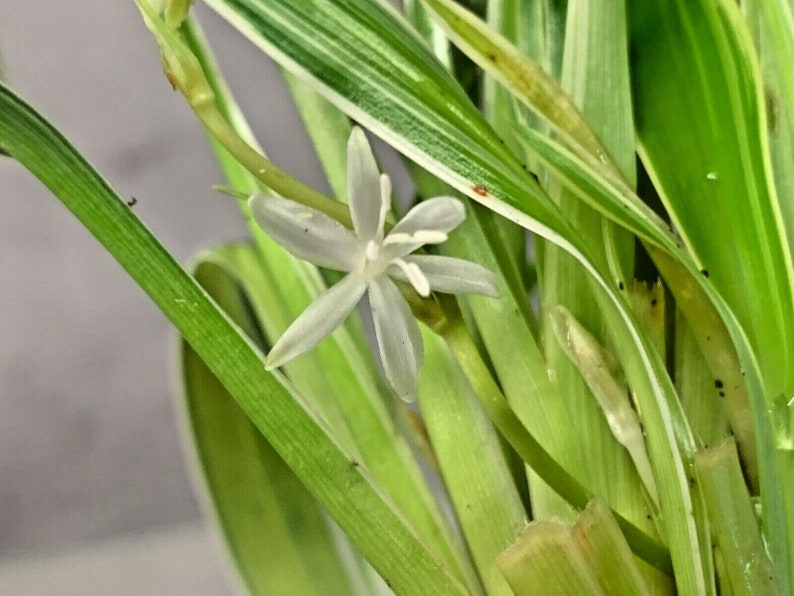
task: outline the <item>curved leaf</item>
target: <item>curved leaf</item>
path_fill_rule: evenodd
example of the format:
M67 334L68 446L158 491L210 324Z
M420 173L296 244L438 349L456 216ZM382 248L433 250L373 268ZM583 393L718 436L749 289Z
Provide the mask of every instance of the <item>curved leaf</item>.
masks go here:
M540 234L567 244L566 236L575 235L538 185L487 124L462 90L395 12L377 2L313 0L296 5L287 1L266 2L262 0L206 0L208 4L297 77L311 80L314 87L334 103L410 158L475 200Z
M215 518L230 553L249 591L261 596L298 592L304 594L354 594L338 556L325 517L318 504L245 414L225 388L186 341L180 340L180 357L184 397L179 405L186 422L186 438L190 444L188 455L193 455L200 474L205 507ZM244 290L230 272L211 260L202 259L195 266L195 278L251 339L261 345L263 337Z
M635 105L642 158L669 212L708 282L730 307L746 335L745 345L722 313L745 368L749 363L746 345L752 346L764 384L758 388L751 372L747 372L758 447L765 528L783 592L787 592L794 581L794 566L790 564L794 535L794 477L784 472L770 442L784 446L788 438L774 434L772 401L782 394L791 395L794 386L794 269L771 173L762 85L751 41L737 5L729 0L710 0L702 2L631 2ZM791 459L781 448L780 457ZM675 92L659 93L660 88Z
M794 386L794 274L770 170L758 68L746 29L735 3L710 1L698 3L661 2L657 3L633 2L632 19L634 51L634 86L642 157L673 221L704 275L726 300L748 334L762 365L770 398ZM658 93L659 88L676 89L675 93Z

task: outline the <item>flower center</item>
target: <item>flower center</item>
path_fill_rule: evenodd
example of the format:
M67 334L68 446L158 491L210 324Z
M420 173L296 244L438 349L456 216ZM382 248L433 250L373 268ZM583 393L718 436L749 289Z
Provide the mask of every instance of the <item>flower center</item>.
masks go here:
M359 271L364 278L369 281L384 273L389 264L388 260L384 259L384 257L381 244L375 240L369 240L364 248Z
M370 240L367 244L365 251L365 258L367 263L371 263L377 261L380 255L380 250L381 248L379 244L373 240Z

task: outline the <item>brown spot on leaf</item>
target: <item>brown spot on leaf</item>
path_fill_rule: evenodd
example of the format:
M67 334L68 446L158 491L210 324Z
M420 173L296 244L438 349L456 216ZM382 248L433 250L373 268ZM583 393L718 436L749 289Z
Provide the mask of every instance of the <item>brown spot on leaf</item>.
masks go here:
M477 184L472 187L473 191L477 194L484 197L489 195L488 189L485 186L480 184Z

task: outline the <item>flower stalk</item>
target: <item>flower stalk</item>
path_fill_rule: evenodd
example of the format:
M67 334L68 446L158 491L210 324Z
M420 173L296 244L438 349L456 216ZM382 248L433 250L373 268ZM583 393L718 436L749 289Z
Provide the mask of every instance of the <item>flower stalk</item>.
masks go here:
M322 212L347 227L352 227L352 220L348 209L344 204L337 202L296 179L278 167L248 144L234 129L218 108L215 95L198 60L176 30L169 27L146 0L135 0L144 18L145 23L155 37L160 47L165 74L173 88L182 92L190 106L211 135L256 178L266 185L275 193Z

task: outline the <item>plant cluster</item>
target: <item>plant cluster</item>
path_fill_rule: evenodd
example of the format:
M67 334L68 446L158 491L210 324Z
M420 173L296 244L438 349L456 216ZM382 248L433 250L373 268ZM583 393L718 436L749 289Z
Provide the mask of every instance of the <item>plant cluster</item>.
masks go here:
M208 502L246 587L254 594L652 594L789 594L794 590L794 10L786 0L488 0L404 0L399 10L381 0L204 0L214 10L279 64L329 181L333 198L308 187L267 160L223 78L189 2L135 0L160 49L165 73L202 122L243 215L249 221L252 241L207 249L186 273L96 172L52 126L5 86L0 88L0 147L46 183L146 290L180 332L184 404ZM389 176L380 173L361 126L403 154L416 190L416 202L405 215L392 203Z

